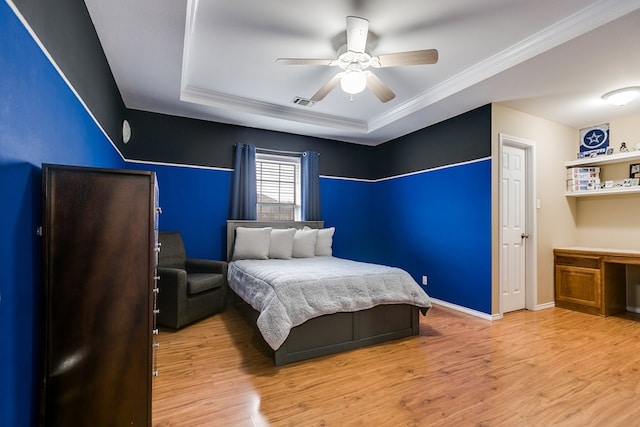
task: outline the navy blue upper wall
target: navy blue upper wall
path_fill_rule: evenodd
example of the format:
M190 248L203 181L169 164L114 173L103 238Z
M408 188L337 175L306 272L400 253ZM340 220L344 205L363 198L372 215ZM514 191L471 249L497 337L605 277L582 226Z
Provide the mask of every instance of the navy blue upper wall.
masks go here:
M122 150L127 159L174 164L193 165L232 169L233 147L235 143L250 143L262 148L303 152L309 150L317 151L321 154L320 175L372 180L478 159L490 156L490 122L491 106L487 105L464 114L375 147L365 146L291 134L133 110L128 110L127 117L132 127L132 139Z
M367 160L375 148L367 146L343 143L330 140L206 121L133 110L128 110L127 117L132 129L132 139L123 149L123 154L127 159L159 162L164 163L205 166L232 169L233 147L235 143L249 143L261 148L301 152L312 150L321 154L320 173L324 175L357 178L371 178L373 167Z
M59 163L117 168L125 166L122 159L36 44L7 4L2 2L0 8L0 107L0 216L0 334L0 426L28 426L37 424L40 360L41 267L40 242L35 230L41 223L41 163Z
M469 161L485 158L491 156L491 105L489 104L452 118L401 137L376 147L371 163L375 168L373 172L376 178L394 176Z

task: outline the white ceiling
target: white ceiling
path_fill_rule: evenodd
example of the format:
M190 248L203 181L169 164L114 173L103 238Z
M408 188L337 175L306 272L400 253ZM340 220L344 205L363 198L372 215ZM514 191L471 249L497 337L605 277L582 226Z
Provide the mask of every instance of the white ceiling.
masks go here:
M608 105L599 98L603 93L625 86L640 86L640 0L394 0L85 0L124 102L128 108L371 145L376 145L491 102L498 102L512 108L578 128L603 123L621 116L640 113L640 100L621 108ZM308 108L291 103L295 96L309 98L338 71L332 66L285 66L274 63L277 57L336 58L334 41L344 35L348 14L367 18L378 43L368 52L373 55L432 48L439 49L438 64L377 69L373 70L398 96L384 105L367 89L352 101L338 86L324 100Z

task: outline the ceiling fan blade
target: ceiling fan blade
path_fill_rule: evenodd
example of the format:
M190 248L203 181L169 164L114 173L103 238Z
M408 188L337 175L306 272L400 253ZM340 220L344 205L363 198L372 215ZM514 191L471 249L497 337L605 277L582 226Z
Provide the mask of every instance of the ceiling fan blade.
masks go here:
M347 38L347 50L360 53L364 53L368 34L369 21L363 18L352 16L347 16L347 28L346 32Z
M337 85L340 81L341 77L339 73L335 75L323 86L309 99L314 102L318 102L324 99L328 93L330 93Z
M329 59L314 59L308 58L310 59L300 58L278 58L275 62L281 65L330 65L335 60Z
M438 60L438 51L435 49L430 49L426 50L422 50L403 52L381 55L377 57L381 67L389 67L411 65L435 64Z
M377 96L381 102L385 103L395 98L395 93L373 73L369 73L367 77L367 88L373 92Z

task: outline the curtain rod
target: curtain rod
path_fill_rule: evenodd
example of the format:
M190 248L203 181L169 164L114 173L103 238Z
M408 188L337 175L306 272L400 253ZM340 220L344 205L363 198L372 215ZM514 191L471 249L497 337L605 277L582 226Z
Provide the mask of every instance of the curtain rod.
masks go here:
M277 154L283 154L301 156L306 156L306 152L302 152L288 151L271 149L261 148L256 147L256 152L268 153Z

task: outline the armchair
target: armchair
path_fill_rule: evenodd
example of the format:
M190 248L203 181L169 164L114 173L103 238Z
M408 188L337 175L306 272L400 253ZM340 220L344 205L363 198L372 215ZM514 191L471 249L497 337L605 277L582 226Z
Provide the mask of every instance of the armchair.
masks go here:
M183 242L179 232L159 232L160 248L157 271L159 277L157 303L159 311L157 318L158 325L176 330L194 322L210 316L224 309L227 291L227 263L223 261L187 258Z

